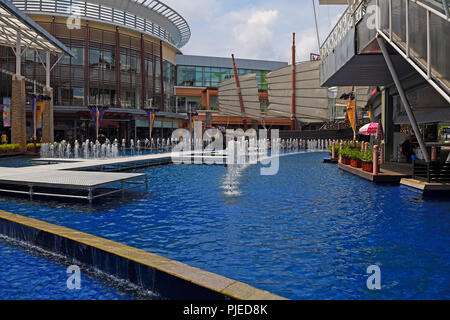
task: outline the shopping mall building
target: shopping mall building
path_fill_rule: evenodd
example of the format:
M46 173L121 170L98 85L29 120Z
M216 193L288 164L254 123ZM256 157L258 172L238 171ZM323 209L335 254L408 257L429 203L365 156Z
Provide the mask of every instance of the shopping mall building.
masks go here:
M91 0L87 1L13 0L13 4L72 51L73 57L65 56L52 68L50 81L53 93L55 141L76 139L83 140L93 135L95 130L90 115L88 106L93 105L107 106L101 130L107 137L127 138L147 138L148 126L145 109L151 106L158 108L157 118L154 125L154 136L169 136L173 129L187 126L186 113L188 106L204 109L215 109L218 83L232 74L231 59L206 57L182 56L181 48L189 41L191 34L189 25L182 16L162 2L149 0L119 1ZM26 50L22 56L22 75L28 80L25 88L27 97L34 92L41 92L46 79L45 72L40 62L42 58L36 51ZM237 59L240 74L257 72L263 104L267 94L264 75L269 71L286 66L286 63ZM11 75L16 71L15 53L8 47L0 47L0 98L11 97ZM32 135L31 106L27 105L27 136L29 140ZM242 123L240 117L228 118L228 123Z

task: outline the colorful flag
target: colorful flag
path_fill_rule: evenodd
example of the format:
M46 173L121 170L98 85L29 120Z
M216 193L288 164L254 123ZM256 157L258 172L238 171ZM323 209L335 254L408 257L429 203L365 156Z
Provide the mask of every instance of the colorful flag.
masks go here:
M36 120L37 128L40 128L42 120L42 115L45 109L46 103L44 102L37 102L36 105Z
M354 132L355 132L356 128L356 117L355 102L350 100L347 109L347 115L350 123Z
M102 123L105 111L106 110L102 107L98 107L94 108L91 108L90 115L94 123L95 129L100 128Z
M349 96L349 101L348 106L346 110L346 114L352 127L354 134L354 141L356 137L356 135L357 117L355 99L356 101L356 97L354 95L354 87L352 87Z
M11 98L3 98L3 121L3 126L6 127L11 127Z

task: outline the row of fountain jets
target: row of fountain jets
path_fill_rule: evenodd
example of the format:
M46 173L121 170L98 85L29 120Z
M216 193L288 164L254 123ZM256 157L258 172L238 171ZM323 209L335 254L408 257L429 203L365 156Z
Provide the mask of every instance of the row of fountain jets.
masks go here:
M41 144L40 155L43 158L63 158L106 159L117 158L123 156L130 156L161 152L170 152L179 143L179 139L170 139L159 138L150 140L148 139L134 141L132 138L128 144L124 138L119 146L117 138L112 142L108 139L103 143L87 140L81 144L77 141L72 145L64 140L59 143L45 143ZM254 144L265 149L267 145L276 146L282 151L317 150L326 150L334 142L330 139L317 139L313 140L299 139L274 139L271 141L268 139L255 139ZM213 141L195 141L184 141L193 145L207 145Z

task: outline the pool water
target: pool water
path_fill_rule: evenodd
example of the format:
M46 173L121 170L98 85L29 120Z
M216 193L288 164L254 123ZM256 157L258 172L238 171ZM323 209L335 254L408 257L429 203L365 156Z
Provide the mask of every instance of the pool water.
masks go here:
M426 198L413 191L392 185L377 185L339 170L336 165L321 163L326 154L316 152L280 157L280 172L274 176L260 176L260 165L249 166L230 174L230 168L219 166L170 165L141 171L150 176L150 191L140 190L127 192L124 199L113 197L101 200L91 208L82 203L41 200L33 202L23 199L0 196L0 209L54 223L120 242L177 260L272 292L291 299L450 299L450 248L450 201L448 197ZM381 290L369 290L366 285L368 267L375 264L381 267Z
M131 299L124 293L110 287L98 280L87 276L81 271L81 278L80 289L68 289L67 285L67 281L70 276L67 272L67 266L56 262L42 256L31 253L23 248L0 239L0 299L5 300L44 300L57 299L80 300L118 300Z

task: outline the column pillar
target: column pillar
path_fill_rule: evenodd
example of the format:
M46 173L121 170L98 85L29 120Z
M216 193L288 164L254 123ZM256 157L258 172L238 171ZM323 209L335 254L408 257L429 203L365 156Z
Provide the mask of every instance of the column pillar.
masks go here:
M165 105L164 78L164 72L163 53L163 43L164 42L160 41L160 73L161 91L161 111L168 111L170 110L166 110Z
M47 143L51 143L55 142L54 139L54 121L53 98L53 89L49 87L45 87L44 90L44 95L50 96L51 100L47 101L46 100L46 105L43 113L42 128L42 142Z
M14 75L12 81L11 111L11 144L20 144L24 150L26 146L26 112L25 107L26 103L25 88L25 80L20 76Z

